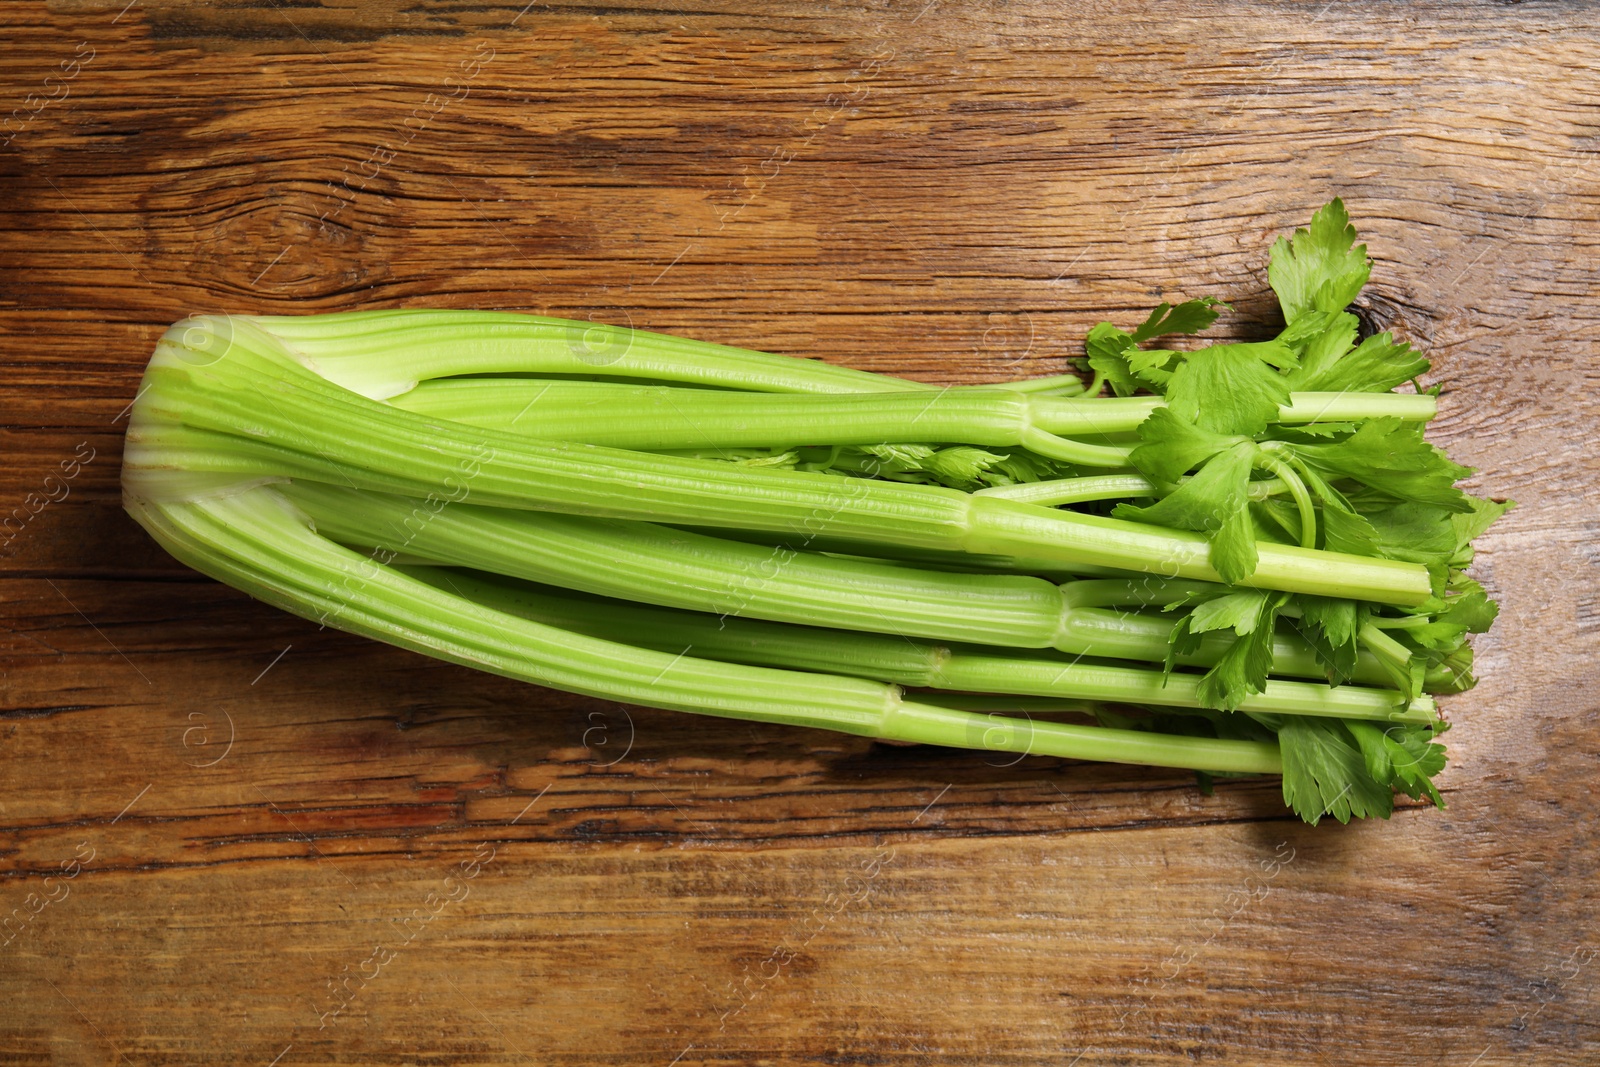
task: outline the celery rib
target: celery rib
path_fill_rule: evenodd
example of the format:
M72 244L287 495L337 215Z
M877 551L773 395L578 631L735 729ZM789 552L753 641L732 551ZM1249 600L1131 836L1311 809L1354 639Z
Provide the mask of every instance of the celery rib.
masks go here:
M662 387L633 387L602 383L523 380L458 379L428 382L388 402L403 410L546 440L574 440L620 448L650 450L697 448L788 447L821 444L868 445L946 440L984 446L1024 446L1053 459L1102 467L1126 467L1130 449L1066 440L1032 426L1032 398L1012 391L967 387L928 392L882 392L818 395L741 393Z
M692 645L702 656L770 666L841 671L908 686L1198 709L1198 676L1176 674L1165 680L1161 671L1082 662L1082 657L1053 657L1046 653L1002 655L991 649L961 646L944 647L873 633L848 634L812 627L743 618L728 618L617 601L596 601L472 572L434 566L408 566L401 569L422 580L515 615L581 632L667 650ZM1402 708L1396 692L1272 679L1262 693L1248 698L1241 710L1424 723L1434 719L1432 700L1420 699Z
M1062 624L1063 598L1057 587L1043 579L1014 575L981 575L934 571L760 546L651 524L451 504L432 508L423 501L298 481L281 487L286 496L314 520L318 530L340 541L418 556L594 593L707 612L947 640L1047 648Z
M1162 490L1140 475L1108 474L1019 483L977 490L974 494L1049 507L1091 501L1160 496ZM1290 486L1276 477L1250 482L1247 490L1251 499L1265 499L1282 492L1290 491Z
M1025 446L1048 457L1088 466L1126 467L1131 447L1091 442L1132 431L1163 402L1157 397L1063 400L990 387L956 387L935 391L880 391L831 394L777 394L539 379L448 378L428 381L387 400L394 408L545 440L568 440L650 451L696 448L790 447L803 445L956 442L982 446ZM1331 411L1347 418L1357 404L1338 394L1299 393L1279 412L1282 422L1312 422ZM1393 411L1414 416L1419 402L1434 398L1377 393L1375 400L1362 401L1368 416Z
M937 389L925 383L833 365L617 326L508 312L401 309L302 316L263 316L252 319L282 340L301 362L329 380L377 400L396 395L432 378L476 374L524 374L597 375L766 392L846 393Z
M975 494L1048 507L1092 501L1159 495L1156 487L1142 476L1114 474L1027 482L980 490Z
M1159 662L1166 656L1177 617L1151 617L1134 611L1106 609L1166 605L1218 589L1202 583L1152 579L1077 581L1058 587L1037 577L940 571L763 546L653 525L409 499L309 482L292 482L279 488L324 533L342 542L634 601L701 612L941 640L1026 648L1053 648L1076 655ZM1281 674L1320 678L1324 672L1305 643L1282 635L1274 639L1275 669ZM1176 657L1184 665L1209 666L1219 661L1235 639L1215 631L1201 636L1197 649ZM1355 680L1384 684L1390 676L1370 654L1358 663Z
M1433 395L1357 392L1298 392L1291 394L1290 403L1279 407L1276 421L1282 425L1303 425L1321 422L1340 422L1374 418L1396 418L1409 422L1428 422L1437 414L1437 400ZM1133 431L1157 408L1165 406L1164 398L1153 396L1126 397L1032 398L1035 424L1054 433L1080 437L1092 437Z
M871 737L1071 758L1242 773L1277 773L1281 769L1275 744L1199 739L1133 731L1011 720L906 702L895 686L847 677L718 662L684 654L674 656L544 625L449 593L338 546L308 529L279 492L260 487L224 497L186 504L129 500L129 510L171 554L191 566L296 614L440 658L511 677L589 695L711 715L829 729Z
M263 476L291 474L420 496L442 485L461 484L465 499L485 504L693 524L827 534L872 542L1044 558L1216 581L1205 536L964 494L954 490L778 470L730 469L730 465L565 443L543 443L481 428L447 427L355 394L305 372L285 373L286 356L272 357L275 340L236 322L226 358L198 368L173 341L160 344L147 373L148 388L127 456L135 477L173 465L164 444L186 449L185 428L233 435L234 441L186 451L187 470ZM1260 543L1258 569L1244 585L1403 605L1421 603L1431 594L1426 569L1418 565Z

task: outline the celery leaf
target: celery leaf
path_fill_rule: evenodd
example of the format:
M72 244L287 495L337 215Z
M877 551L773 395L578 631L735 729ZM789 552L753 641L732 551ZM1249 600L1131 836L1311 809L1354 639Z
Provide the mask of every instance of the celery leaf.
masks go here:
M1174 305L1163 301L1132 334L1132 341L1137 344L1155 337L1173 334L1195 334L1209 327L1219 315L1217 308L1232 309L1218 298L1208 296Z
M1432 504L1453 512L1472 513L1475 509L1467 497L1454 483L1472 473L1471 469L1456 464L1423 437L1423 426L1393 418L1374 418L1361 423L1354 434L1342 441L1324 444L1294 444L1292 454L1329 476L1353 478L1384 494L1400 500Z
M1185 358L1173 374L1165 390L1168 406L1178 417L1213 433L1253 435L1263 432L1268 424L1276 421L1280 406L1290 403L1289 384L1272 368L1296 365L1292 349L1278 341L1258 343L1217 345L1184 354Z
M1285 715L1277 732L1283 764L1283 793L1286 803L1307 822L1315 826L1325 814L1345 824L1352 817L1388 817L1394 808L1391 786L1374 778L1360 748L1336 720Z
M1196 633L1222 629L1232 629L1241 636L1254 632L1260 620L1261 610L1267 598L1267 593L1259 590L1240 590L1210 599L1196 606L1191 613L1189 630Z
M1223 623L1227 618L1243 616L1233 627L1240 635L1202 679L1197 690L1197 697L1204 706L1220 710L1236 710L1246 697L1263 691L1273 662L1272 646L1277 616L1290 597L1285 593L1265 594L1261 593L1225 606L1205 623ZM1255 609L1253 617L1247 617L1251 606ZM1231 600L1239 593L1218 599ZM1197 625L1191 621L1191 630Z
M1444 768L1446 761L1445 747L1432 741L1434 733L1430 727L1418 725L1392 725L1381 728L1375 723L1351 719L1344 724L1358 745L1371 778L1416 799L1428 798L1436 807L1443 808L1445 803L1431 780Z
M1143 507L1121 503L1111 513L1116 518L1206 533L1211 541L1211 562L1224 581L1234 585L1254 572L1257 560L1254 525L1248 510L1248 480L1258 448L1251 442L1243 442L1210 458L1193 477L1153 505Z
M1359 655L1358 633L1366 618L1367 609L1352 600L1300 594L1293 599L1301 614L1295 626L1312 648L1319 662L1328 673L1330 682L1337 685L1348 681L1354 673Z
M1356 234L1341 200L1336 198L1314 214L1309 229L1297 229L1291 238L1279 238L1272 247L1268 271L1269 282L1277 295L1286 321L1292 323L1307 312L1338 312L1344 310L1355 298L1368 280L1370 268L1365 245L1355 245Z
M1211 433L1181 419L1168 408L1157 408L1140 424L1138 431L1142 444L1133 450L1130 459L1135 468L1154 482L1176 483L1182 475L1211 457L1241 442L1241 436Z
M1428 370L1431 363L1404 342L1395 342L1388 332L1367 338L1353 350L1330 362L1322 362L1323 349L1316 349L1319 365L1311 369L1303 359L1301 369L1289 375L1291 389L1304 391L1351 392L1386 392Z
M1117 396L1129 396L1136 392L1142 384L1131 371L1125 351L1136 346L1133 338L1110 323L1102 322L1091 329L1086 338L1087 361L1092 371L1104 378Z

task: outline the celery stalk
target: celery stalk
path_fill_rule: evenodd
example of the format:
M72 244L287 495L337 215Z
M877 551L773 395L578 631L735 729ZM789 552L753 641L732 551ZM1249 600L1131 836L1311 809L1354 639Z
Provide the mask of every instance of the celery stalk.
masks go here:
M1038 577L941 571L786 548L771 548L652 524L436 503L308 482L292 482L280 488L326 535L343 543L467 567L606 596L704 612L933 639L1024 648L1053 648L1077 655L1160 662L1166 655L1178 617L1106 609L1169 605L1220 591L1212 584L1155 579L1073 581L1059 587ZM1324 672L1304 643L1282 635L1274 643L1274 669L1281 674L1321 677ZM1203 635L1196 650L1176 657L1186 665L1213 665L1224 655L1233 638L1216 632ZM1356 680L1386 684L1390 673L1369 654L1357 664Z
M176 559L298 615L478 669L588 695L710 715L823 728L871 737L1075 758L1240 773L1276 773L1280 768L1275 744L1205 739L1122 730L1007 720L905 701L896 686L840 676L734 664L640 648L531 621L444 591L342 547L315 533L279 492L262 486L191 503L128 499L129 511Z
M1046 431L1040 409L1046 402L1017 392L969 387L930 391L817 395L748 393L547 380L457 379L427 382L389 401L393 406L418 413L547 440L573 440L628 449L659 450L694 448L784 447L811 444L873 444L952 440L982 446L1026 446L1051 458L1087 466L1119 468L1127 466L1130 448L1064 439Z
M822 534L916 547L1028 556L1212 581L1218 580L1204 535L1067 512L930 486L889 483L789 471L755 469L585 445L545 442L400 411L318 378L280 341L254 323L234 317L225 323L193 319L174 327L156 350L131 427L125 467L136 492L161 498L208 492L220 484L291 476L421 496L446 486L468 501L490 505L691 524ZM1431 592L1426 569L1416 564L1262 543L1257 571L1241 585L1409 606L1424 602Z
M665 650L693 649L698 655L734 662L841 672L907 686L1182 708L1201 707L1195 695L1199 676L1175 674L1164 680L1162 672L1083 661L1083 657L1055 657L1048 653L1002 654L988 648L932 645L903 638L658 608L613 600L592 599L451 566L406 565L400 569L422 581L508 613L582 633ZM1424 696L1403 707L1394 691L1273 680L1262 693L1248 698L1240 710L1428 724L1437 717L1433 702Z
M237 321L261 325L319 375L378 400L401 393L428 379L469 374L524 374L602 376L757 391L814 393L933 390L937 387L905 379L679 337L590 322L490 311L401 309L300 316L222 317L224 331Z
M1054 399L1000 388L968 387L896 392L878 391L834 394L778 394L544 379L458 378L428 381L388 401L403 410L548 440L568 440L650 451L692 448L784 447L813 444L867 444L957 441L978 446L1031 446L1045 455L1086 466L1125 468L1132 446L1104 444L1112 435L1133 432L1162 402L1161 398ZM1388 416L1425 421L1435 412L1434 397L1425 395L1300 393L1280 409L1279 421L1288 424Z
M1228 306L1212 296L1159 305L1131 330L1103 321L1084 338L1090 384L1066 375L994 386L947 387L613 326L496 312L384 311L301 317L202 316L177 323L159 341L131 410L123 476L126 509L181 560L287 610L443 658L566 690L676 709L929 743L1241 773L1281 771L1285 802L1306 821L1389 815L1397 792L1442 806L1443 724L1428 693L1472 686L1470 635L1489 629L1498 607L1468 574L1473 541L1513 505L1462 490L1470 472L1424 436L1437 399L1418 382L1429 360L1386 332L1363 338L1351 307L1373 267L1338 199L1272 247L1266 273L1283 317L1268 340L1165 347L1164 339L1203 332ZM995 711L1090 713L1094 726L990 716ZM907 701L902 684L935 693Z

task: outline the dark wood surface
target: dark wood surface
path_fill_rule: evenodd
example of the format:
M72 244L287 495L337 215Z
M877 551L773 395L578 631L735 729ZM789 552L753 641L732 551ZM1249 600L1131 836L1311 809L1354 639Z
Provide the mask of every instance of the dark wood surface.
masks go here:
M5 5L0 112L0 509L14 517L0 536L0 1063L1037 1064L1573 1064L1598 1062L1595 784L1600 749L1600 556L1595 439L1600 428L1599 15L1588 3L1217 2L573 5L31 0ZM1286 816L1270 783L1225 784L1210 798L1177 773L945 752L595 703L491 678L298 621L188 572L164 556L117 506L122 417L156 336L182 314L430 305L522 309L664 330L952 383L1059 372L1095 320L1132 321L1160 297L1216 294L1236 303L1219 333L1249 338L1272 304L1263 274L1270 237L1342 194L1378 261L1360 313L1428 349L1445 394L1435 437L1478 471L1472 487L1522 504L1484 539L1476 572L1504 604L1499 626L1478 642L1481 686L1451 700L1446 812L1406 808L1387 823L1309 829Z

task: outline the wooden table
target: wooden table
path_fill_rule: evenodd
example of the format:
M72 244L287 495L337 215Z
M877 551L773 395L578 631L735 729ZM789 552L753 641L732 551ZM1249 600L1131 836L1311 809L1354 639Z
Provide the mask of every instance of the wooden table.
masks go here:
M1598 1062L1595 773L1600 744L1597 493L1600 15L1586 3L1104 3L584 6L495 2L186 4L171 0L8 3L0 134L0 416L4 681L0 709L0 1063L1037 1064L1573 1064ZM1184 774L913 748L596 703L487 677L302 622L193 574L168 559L118 508L120 436L142 367L160 330L190 311L297 312L420 305L522 309L663 330L951 383L1060 372L1094 321L1134 322L1160 297L1216 294L1235 303L1220 336L1259 337L1272 304L1263 273L1270 238L1342 194L1377 260L1361 316L1427 348L1445 394L1434 436L1478 470L1471 487L1522 502L1483 542L1476 572L1504 605L1498 627L1477 642L1482 685L1452 700L1446 812L1407 807L1387 823L1309 828L1286 815L1270 782L1225 785L1206 798Z

